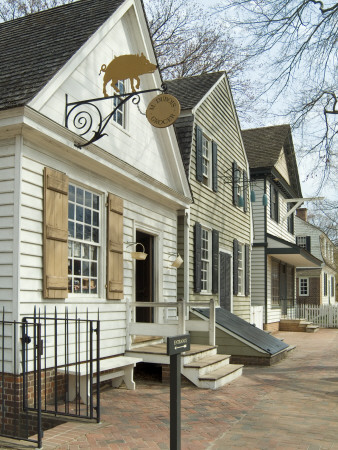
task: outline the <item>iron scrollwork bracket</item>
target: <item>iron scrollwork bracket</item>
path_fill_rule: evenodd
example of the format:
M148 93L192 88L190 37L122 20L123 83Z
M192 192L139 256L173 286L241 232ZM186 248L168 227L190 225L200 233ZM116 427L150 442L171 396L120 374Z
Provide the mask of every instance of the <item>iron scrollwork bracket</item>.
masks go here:
M66 93L65 120L65 127L69 129L69 124L72 123L73 127L80 131L79 136L82 137L91 132L94 134L92 138L83 144L73 144L79 148L85 147L108 135L104 131L109 122L119 108L130 100L137 106L140 101L140 95L145 93L156 92L165 93L167 89L166 85L162 84L161 88L157 88L116 95L85 100L73 102L68 102L68 96ZM119 100L114 108L107 116L103 117L103 116L97 104L102 101L115 99ZM96 129L94 129L95 125L92 113L87 110L80 108L83 107L88 107L97 113L98 121L98 125Z

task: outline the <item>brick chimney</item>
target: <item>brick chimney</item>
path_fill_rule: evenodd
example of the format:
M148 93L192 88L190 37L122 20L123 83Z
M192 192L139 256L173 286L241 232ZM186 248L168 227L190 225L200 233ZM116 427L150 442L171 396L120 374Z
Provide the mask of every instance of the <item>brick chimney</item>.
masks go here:
M307 221L307 210L308 212L307 208L298 208L296 214L298 217L305 221Z

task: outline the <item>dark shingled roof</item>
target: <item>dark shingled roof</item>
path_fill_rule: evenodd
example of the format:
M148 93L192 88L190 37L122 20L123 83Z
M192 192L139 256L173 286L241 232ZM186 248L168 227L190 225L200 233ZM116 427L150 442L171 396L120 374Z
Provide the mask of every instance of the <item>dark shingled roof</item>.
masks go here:
M281 125L277 126L272 126L261 128L242 130L242 136L248 159L249 165L251 169L258 168L272 168L277 162L282 148L285 144L286 140L291 132L290 125Z
M61 6L6 22L0 24L0 110L24 105L36 95L57 72L88 39L112 14L125 0L80 0L73 3Z
M216 315L215 320L216 324L231 332L240 338L243 339L261 349L271 355L273 355L289 347L287 344L262 330L250 324L241 318L222 308L215 308ZM210 313L209 309L194 308L195 311L208 318Z
M178 118L174 124L174 128L179 146L182 159L184 167L188 180L189 180L189 174L190 158L192 141L193 137L194 121L194 117L191 115L187 116Z
M225 72L206 73L192 77L180 78L165 82L168 88L168 92L177 98L181 105L181 110L190 109L196 106Z
M291 185L293 192L293 196L301 197L302 195L296 159L293 144L290 124L279 125L252 129L242 130L242 136L249 163L251 174L257 169L273 169L277 162L283 147L284 149Z

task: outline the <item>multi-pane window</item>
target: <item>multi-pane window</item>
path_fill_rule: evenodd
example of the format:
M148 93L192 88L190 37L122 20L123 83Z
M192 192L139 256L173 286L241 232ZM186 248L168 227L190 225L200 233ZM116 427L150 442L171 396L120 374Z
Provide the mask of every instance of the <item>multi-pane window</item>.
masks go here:
M309 278L299 278L299 295L302 296L308 296L309 294Z
M294 234L294 213L293 213L289 215L287 219L287 228L289 233ZM292 209L293 205L289 203L287 205L287 211L290 211Z
M98 195L81 187L76 186L69 184L68 218L68 293L97 294L98 274L98 266L100 239L99 227L100 225L100 199Z
M276 221L278 222L279 220L279 215L278 196L278 192L276 188L272 185L270 187L270 217Z
M211 258L210 231L206 229L202 228L201 238L201 291L210 291L210 282Z
M238 246L238 294L244 294L245 279L244 270L244 260L245 258L244 245L239 243Z
M237 205L242 206L244 202L242 189L243 185L242 180L242 172L239 168L236 172L235 177L235 181L237 189Z
M113 104L114 108L117 107L116 111L114 112L113 117L114 122L118 123L120 126L125 127L125 104L120 104L122 99L118 97L113 99ZM122 81L119 80L116 85L120 91L120 95L124 94L125 92L125 87L123 79Z
M280 304L280 269L279 264L278 262L273 260L271 266L271 291L272 305L276 306Z
M211 167L210 161L211 157L211 148L210 150L211 144L210 142L203 134L202 139L202 163L203 179L203 183L208 186L210 185L211 171L210 167Z
M305 249L307 249L306 236L297 236L297 245L302 248Z

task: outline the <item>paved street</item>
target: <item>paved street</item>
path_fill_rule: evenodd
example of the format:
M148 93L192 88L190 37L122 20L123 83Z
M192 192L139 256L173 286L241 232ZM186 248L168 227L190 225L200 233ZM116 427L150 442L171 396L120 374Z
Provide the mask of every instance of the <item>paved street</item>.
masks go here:
M296 347L285 360L271 367L259 367L245 368L243 377L216 391L197 389L187 382L182 385L182 450L215 449L318 449L338 449L338 330L322 330L314 334L280 332L276 335ZM169 388L156 380L151 381L138 377L136 391L106 389L102 393L102 424L72 421L45 432L43 443L43 449L73 450L82 449L169 449ZM0 448L33 448L29 445L0 446Z

